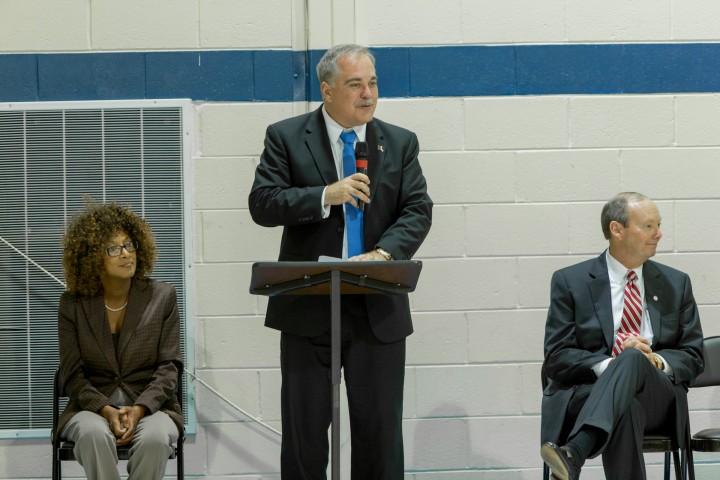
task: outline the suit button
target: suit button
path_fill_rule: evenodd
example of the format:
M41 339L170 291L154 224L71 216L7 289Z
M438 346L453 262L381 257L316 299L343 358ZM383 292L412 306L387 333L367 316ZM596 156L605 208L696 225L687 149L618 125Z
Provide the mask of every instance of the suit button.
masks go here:
M344 232L343 231L343 227L341 226L337 228L337 232L340 233Z

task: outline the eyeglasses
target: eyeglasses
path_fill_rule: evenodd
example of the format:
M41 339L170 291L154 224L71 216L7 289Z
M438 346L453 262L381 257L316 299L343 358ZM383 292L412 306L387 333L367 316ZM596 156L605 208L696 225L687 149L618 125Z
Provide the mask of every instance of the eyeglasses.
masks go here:
M116 257L121 255L122 249L124 249L129 253L136 251L138 247L137 241L131 241L121 245L116 245L106 248L107 255L111 257Z

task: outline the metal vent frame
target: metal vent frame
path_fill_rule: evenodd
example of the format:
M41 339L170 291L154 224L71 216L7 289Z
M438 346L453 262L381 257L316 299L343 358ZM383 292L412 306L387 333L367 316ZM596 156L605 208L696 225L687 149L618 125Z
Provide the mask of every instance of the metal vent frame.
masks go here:
M8 103L0 104L0 439L50 437L52 378L58 362L57 345L57 302L63 290L61 238L67 220L84 206L82 195L86 193L99 201L116 201L127 205L150 222L157 240L159 256L152 277L176 285L180 313L182 348L186 371L194 373L194 320L192 260L192 203L191 164L193 129L192 101L188 99L150 100ZM193 382L185 381L185 433L195 434L195 401L190 386Z

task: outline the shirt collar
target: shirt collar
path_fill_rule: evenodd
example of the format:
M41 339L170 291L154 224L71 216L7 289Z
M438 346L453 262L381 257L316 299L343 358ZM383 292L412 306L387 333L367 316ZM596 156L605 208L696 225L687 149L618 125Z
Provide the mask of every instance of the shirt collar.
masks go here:
M322 106L322 112L329 137L332 143L337 143L342 132L347 130L338 124L328 113L324 105ZM366 129L367 124L361 124L363 125L356 126L351 129L356 133L358 141L365 141Z
M606 261L608 266L608 270L611 280L619 284L625 285L627 283L626 276L629 269L617 260L610 254L608 249L606 252ZM637 275L637 279L636 283L642 284L643 278L643 264L638 267L633 269Z

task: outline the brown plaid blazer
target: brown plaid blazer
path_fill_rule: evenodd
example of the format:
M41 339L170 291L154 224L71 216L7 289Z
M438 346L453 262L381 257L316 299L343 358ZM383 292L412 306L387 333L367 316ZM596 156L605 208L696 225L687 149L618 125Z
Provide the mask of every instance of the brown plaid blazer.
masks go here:
M163 409L177 425L179 432L183 431L182 414L175 393L177 383L178 367L181 363L179 315L175 287L166 283L151 280L142 282L132 281L124 322L119 336L117 356L106 316L102 295L90 298L74 295L66 292L59 298L58 327L60 358L60 375L70 401L59 418L57 433L61 432L71 417L82 410L97 412L104 406L110 404L109 396L119 385L129 394L136 405L144 405L152 413Z

